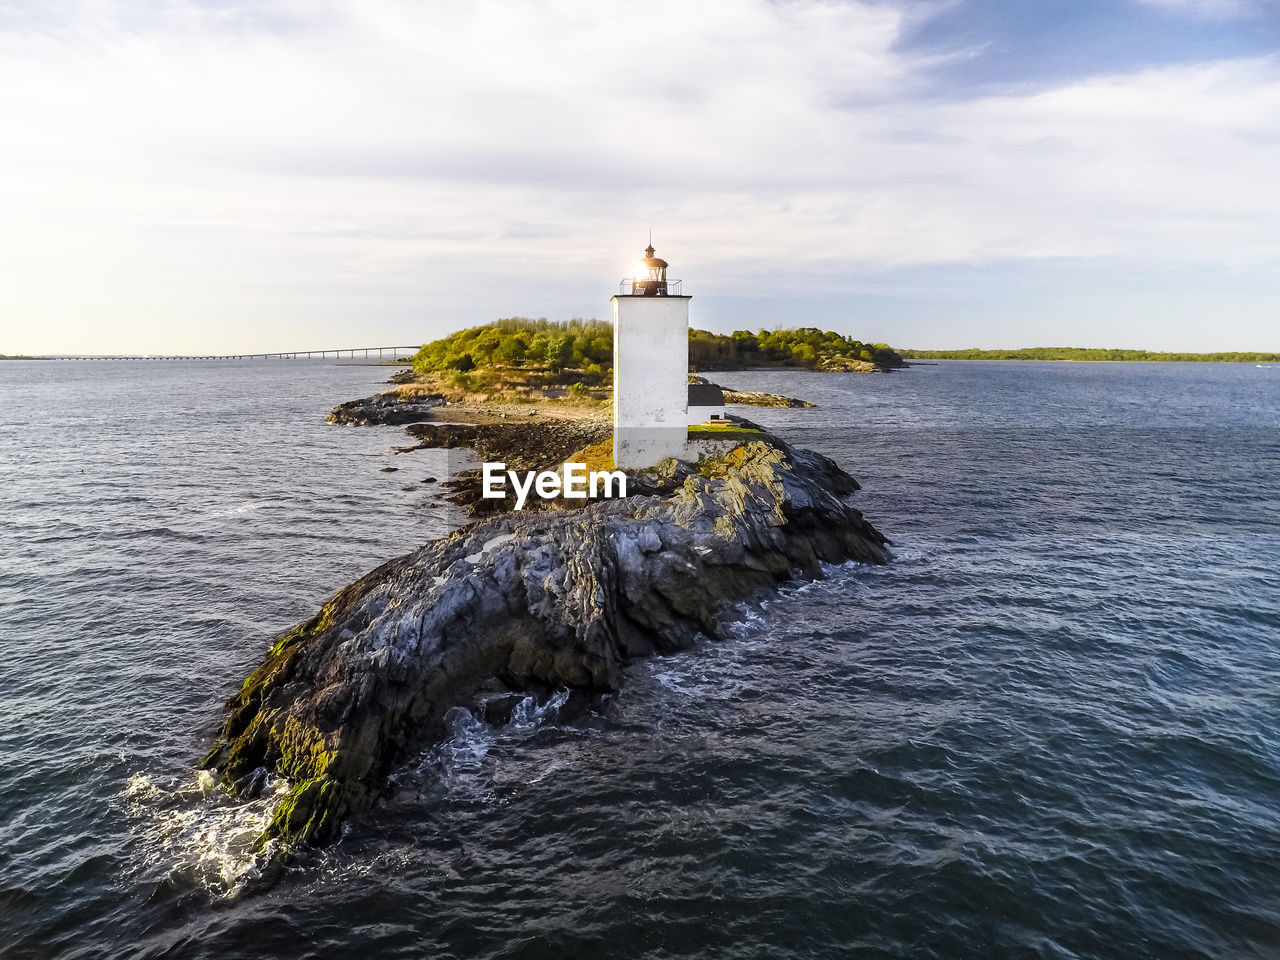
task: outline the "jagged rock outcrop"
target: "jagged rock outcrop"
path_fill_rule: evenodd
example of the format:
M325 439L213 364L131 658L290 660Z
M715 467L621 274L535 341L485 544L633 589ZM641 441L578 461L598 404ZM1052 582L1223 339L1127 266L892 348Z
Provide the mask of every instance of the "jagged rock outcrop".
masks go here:
M826 357L819 361L815 369L822 372L842 372L879 373L890 372L890 367L872 361L852 358L835 356L836 357Z
M474 449L481 460L506 462L509 469L523 470L548 468L560 464L575 451L609 437L612 431L608 421L588 419L571 420L546 417L514 419L505 422L477 424L457 423L417 423L406 427L406 433L419 441L418 447L397 448L400 453L419 448L445 448L468 447Z
M727 388L723 389L725 404L733 404L768 407L803 408L811 408L816 407L813 403L779 394L773 394L751 391L737 391Z
M814 408L813 403L784 395L753 391L739 391L727 386L723 386L697 374L690 374L687 381L691 384L707 384L721 388L725 404L734 404L767 407Z
M327 422L346 425L401 425L421 421L431 416L431 410L444 402L440 394L405 394L392 390L369 397L345 402L336 406L327 418Z
M633 657L688 648L698 633L714 634L727 606L762 593L791 578L820 576L822 562L885 562L884 538L840 497L857 486L833 461L770 438L738 447L723 457L694 464L667 461L636 489L670 491L595 502L580 510L506 514L477 523L381 566L334 595L314 618L279 637L234 698L205 765L238 793L260 789L267 770L286 776L292 785L261 840L324 842L333 838L344 819L369 809L397 757L439 735L446 709L469 700L494 678L511 691L549 686L601 692L618 688L623 664Z

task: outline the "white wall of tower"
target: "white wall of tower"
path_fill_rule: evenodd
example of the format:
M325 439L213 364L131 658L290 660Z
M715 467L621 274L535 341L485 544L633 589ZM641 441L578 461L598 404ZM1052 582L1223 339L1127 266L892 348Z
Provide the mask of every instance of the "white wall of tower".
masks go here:
M650 467L667 456L683 457L687 435L689 298L685 297L661 297L619 296L612 299L614 358L613 385L614 461L621 468Z

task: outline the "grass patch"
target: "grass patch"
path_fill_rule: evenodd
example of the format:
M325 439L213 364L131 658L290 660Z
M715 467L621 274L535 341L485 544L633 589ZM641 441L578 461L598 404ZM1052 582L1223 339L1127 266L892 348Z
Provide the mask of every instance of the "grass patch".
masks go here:
M762 436L762 431L754 428L746 427L734 421L712 421L707 423L691 425L688 429L688 438L693 439L737 439L741 438L750 439Z

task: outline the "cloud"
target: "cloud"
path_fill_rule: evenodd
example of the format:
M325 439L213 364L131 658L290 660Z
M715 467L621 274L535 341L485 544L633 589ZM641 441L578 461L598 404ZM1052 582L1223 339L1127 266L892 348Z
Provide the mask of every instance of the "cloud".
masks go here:
M1226 20L1267 16L1280 13L1280 5L1274 0L1137 0L1141 4L1177 14L1212 20Z
M709 289L839 291L851 276L908 266L1063 258L1119 258L1147 264L1257 265L1280 258L1279 147L1272 118L1280 114L1280 60L1256 57L1093 77L1022 95L937 94L927 76L937 60L899 49L911 13L888 3L722 0L687 6L673 2L427 5L389 0L248 6L173 2L151 7L93 1L55 19L0 18L0 119L7 137L0 163L0 254L14 273L0 292L0 311L81 335L252 338L282 347L358 312L404 330L516 312L593 312L651 226L662 254Z

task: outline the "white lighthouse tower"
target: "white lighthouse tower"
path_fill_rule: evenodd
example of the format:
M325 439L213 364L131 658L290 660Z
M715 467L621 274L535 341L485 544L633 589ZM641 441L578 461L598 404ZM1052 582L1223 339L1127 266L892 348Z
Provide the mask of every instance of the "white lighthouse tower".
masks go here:
M688 361L689 297L680 294L680 280L667 280L667 263L656 257L651 242L643 258L634 265L632 276L623 280L619 294L612 298L613 350L613 457L618 468L640 468L650 466L667 457L684 456L688 424Z

